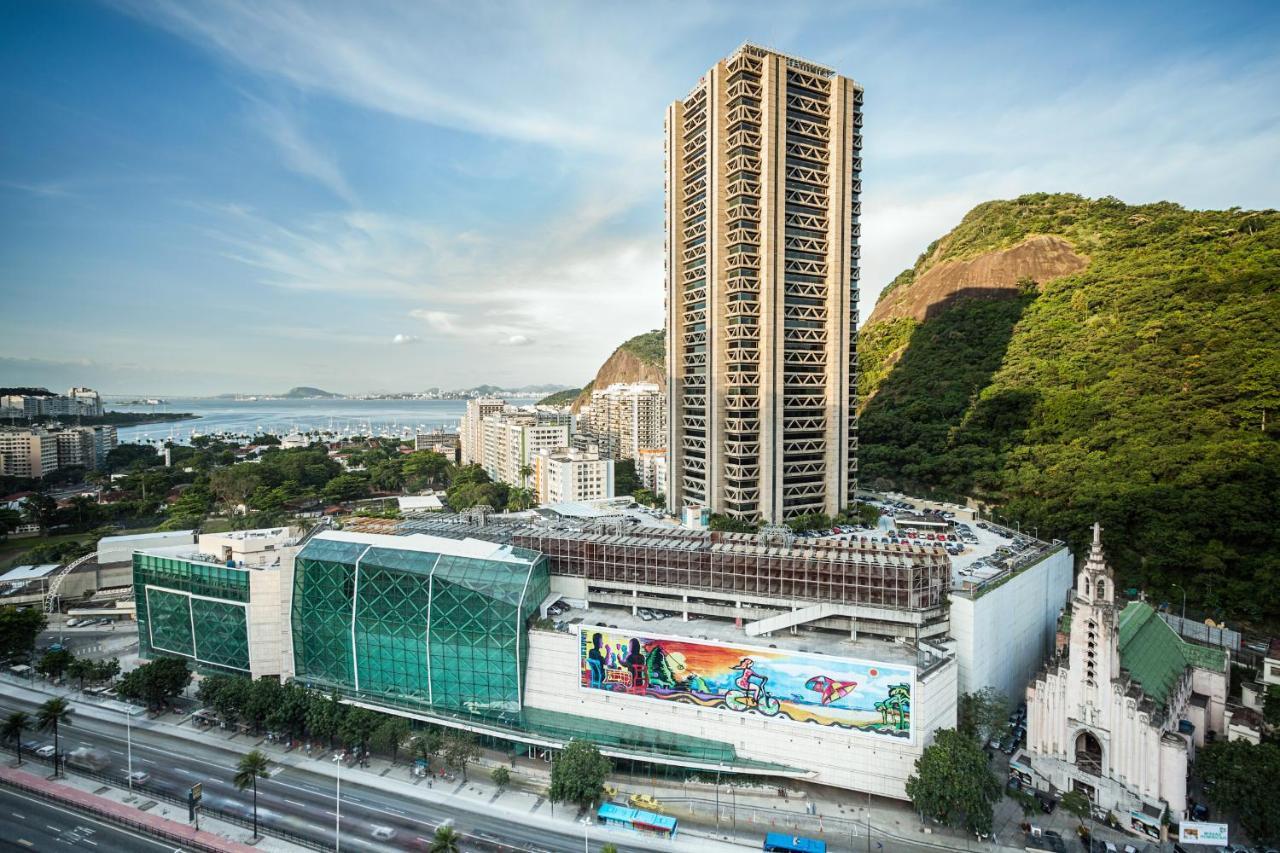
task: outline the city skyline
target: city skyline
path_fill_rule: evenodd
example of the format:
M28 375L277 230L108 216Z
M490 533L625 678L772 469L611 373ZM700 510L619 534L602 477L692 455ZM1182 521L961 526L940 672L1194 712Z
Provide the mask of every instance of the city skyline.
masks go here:
M129 2L117 5L34 4L16 9L3 36L4 106L14 132L0 148L0 207L7 321L0 357L0 385L92 385L106 392L213 393L328 384L341 391L386 391L480 383L581 382L628 336L662 324L662 110L713 62L748 40L836 68L868 89L861 312L865 317L882 287L976 202L1043 189L1118 196L1132 202L1166 199L1192 207L1269 207L1279 187L1273 160L1280 141L1274 98L1280 67L1272 52L1278 13L1264 4L1234 7L1204 21L1195 5L1037 10L921 4L904 9L799 7L782 22L765 7L707 6L691 17L658 10L383 9L356 18L326 6L191 6Z

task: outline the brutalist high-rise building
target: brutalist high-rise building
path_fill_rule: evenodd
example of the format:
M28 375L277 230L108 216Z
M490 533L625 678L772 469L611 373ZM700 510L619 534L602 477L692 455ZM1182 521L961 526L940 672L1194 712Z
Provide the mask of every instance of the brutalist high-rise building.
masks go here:
M863 91L857 83L821 66L747 43L709 70L685 98L669 106L666 119L666 242L669 508L676 513L691 505L745 520L776 522L810 512L834 514L854 501L857 474L856 355Z

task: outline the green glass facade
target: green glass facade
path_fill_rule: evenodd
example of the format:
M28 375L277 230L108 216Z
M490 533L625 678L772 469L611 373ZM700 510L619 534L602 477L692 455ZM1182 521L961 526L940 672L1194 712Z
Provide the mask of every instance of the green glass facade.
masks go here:
M414 549L407 538L405 549L316 536L298 556L295 565L292 626L296 677L308 685L357 697L420 709L491 714L518 712L522 706L523 680L528 654L527 623L549 591L547 560L540 553L509 548L510 559L488 559Z
M133 554L133 571L141 657L180 656L190 659L200 671L247 674L250 669L247 610L250 595L248 571L210 562L141 552Z

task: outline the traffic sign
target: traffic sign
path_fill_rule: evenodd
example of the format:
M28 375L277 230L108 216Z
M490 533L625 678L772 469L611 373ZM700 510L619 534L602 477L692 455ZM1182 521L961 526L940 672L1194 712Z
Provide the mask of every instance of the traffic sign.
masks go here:
M198 783L193 784L189 793L190 799L194 802L199 802L202 798L202 783L196 782Z

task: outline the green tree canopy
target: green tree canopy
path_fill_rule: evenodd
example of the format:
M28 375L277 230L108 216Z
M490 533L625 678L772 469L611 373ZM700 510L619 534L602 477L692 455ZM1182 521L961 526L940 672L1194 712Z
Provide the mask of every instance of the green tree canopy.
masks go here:
M20 610L12 606L0 607L0 658L7 662L19 659L25 660L29 658L37 637L47 626L47 618L41 608L30 608Z
M1206 784L1208 801L1222 812L1235 818L1254 842L1271 846L1280 845L1280 800L1275 795L1275 785L1264 780L1280 780L1280 744L1268 741L1258 745L1240 739L1228 741L1219 740L1198 750L1193 772Z
M553 760L549 798L554 802L569 802L582 807L592 807L602 799L604 783L612 769L611 762L601 754L595 744L587 740L572 739Z
M991 770L986 755L973 737L962 734L952 728L936 731L934 743L926 748L915 764L915 772L907 780L906 791L917 811L944 823L976 834L987 835L992 829L994 806L1001 798L1002 786Z
M184 691L190 683L192 674L187 661L181 658L161 657L140 666L126 674L121 680L117 689L121 697L142 702L152 710L159 709Z
M959 701L958 714L959 720L958 729L963 733L976 738L980 744L984 744L1004 729L1007 723L1010 703L1006 696L992 687L986 687L973 693L962 694Z

